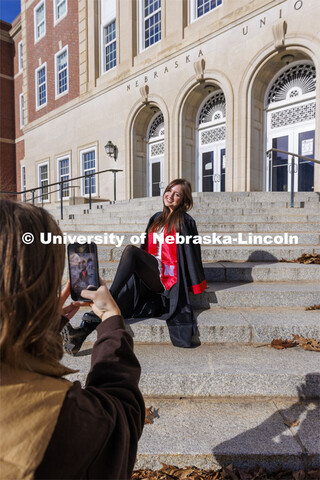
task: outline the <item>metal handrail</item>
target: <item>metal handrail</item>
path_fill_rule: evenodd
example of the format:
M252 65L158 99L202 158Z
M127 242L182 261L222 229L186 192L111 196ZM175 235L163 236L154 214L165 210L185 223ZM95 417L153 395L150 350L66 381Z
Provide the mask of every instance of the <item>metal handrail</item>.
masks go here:
M268 155L272 152L274 151L275 152L283 153L288 155L300 158L316 163L320 164L320 160L310 159L312 158L304 156L294 153L277 149L273 148L270 148L266 153L266 155Z
M320 164L320 161L295 153L282 150L273 148L270 148L266 153L267 157L271 158L270 157L270 153L275 152L282 153L286 155L291 156L291 171L294 172L294 158L296 157L300 159L306 160L306 161L315 163ZM294 208L294 177L295 176L291 175L291 189L290 208ZM289 160L288 158L288 162L281 166L289 165Z
M79 176L69 179L62 180L44 186L36 187L29 189L17 192L7 191L0 191L0 194L13 195L25 195L30 192L33 194L31 199L33 204L35 203L35 199L42 198L42 206L43 204L43 199L44 195L51 195L59 191L60 191L61 219L63 219L63 190L67 188L81 188L76 185L68 185L67 187L63 187L65 183L70 183L76 180L84 178L89 178L89 209L93 208L92 207L92 177L99 174L111 171L114 175L114 201L116 201L116 173L124 170L118 169L107 169L100 171ZM50 187L54 186L59 185L59 188L53 191L49 191ZM36 196L35 197L35 192L41 189L41 194ZM24 202L30 201L25 199ZM48 190L44 193L44 189Z

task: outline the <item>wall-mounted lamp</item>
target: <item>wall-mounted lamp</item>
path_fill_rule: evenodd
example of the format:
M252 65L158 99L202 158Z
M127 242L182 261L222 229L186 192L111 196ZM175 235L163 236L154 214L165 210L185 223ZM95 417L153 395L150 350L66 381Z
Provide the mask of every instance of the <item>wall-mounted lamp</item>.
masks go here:
M109 140L107 144L105 146L105 150L108 156L112 157L116 162L118 155L118 147L115 145Z

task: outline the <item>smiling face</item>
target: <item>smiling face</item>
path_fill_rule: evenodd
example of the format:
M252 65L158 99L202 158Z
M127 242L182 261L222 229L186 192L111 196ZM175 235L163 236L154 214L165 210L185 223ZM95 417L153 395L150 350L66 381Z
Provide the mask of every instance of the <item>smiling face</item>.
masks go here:
M172 211L180 205L183 201L184 196L183 191L183 187L180 183L176 185L172 186L169 190L164 193L163 199L164 205L170 209Z

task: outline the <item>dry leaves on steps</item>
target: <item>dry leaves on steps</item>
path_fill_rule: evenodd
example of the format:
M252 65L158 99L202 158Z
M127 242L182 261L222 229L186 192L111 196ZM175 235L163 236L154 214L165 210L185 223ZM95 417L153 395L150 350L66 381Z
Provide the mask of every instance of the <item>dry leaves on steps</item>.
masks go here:
M297 346L298 344L292 340L288 340L280 338L280 339L273 339L270 345L272 348L279 349L291 348Z
M280 338L281 339L276 339L272 340L271 344L267 345L276 349L285 349L294 347L299 346L306 350L320 352L320 342L312 338L306 338L302 336L293 335L293 339L289 340Z
M320 254L311 254L305 253L296 259L292 260L288 260L281 258L280 262L295 263L314 264L319 264L320 266Z
M232 465L222 468L217 471L211 470L203 470L194 466L182 468L169 465L163 464L161 470L153 471L149 469L135 471L132 476L132 480L213 480L315 480L320 478L320 469L316 470L310 470L306 472L302 470L297 471L285 470L280 468L275 472L267 474L264 468L258 466L254 469L248 470L240 469Z
M145 409L145 424L153 424L154 422L154 418L159 418L158 410L154 410L152 405L150 407Z
M298 426L300 422L299 421L299 420L292 421L288 420L284 421L284 424L288 426L290 428L292 428Z
M315 305L307 307L305 307L306 312L307 311L312 310L316 310L320 309L320 303L319 305Z
M306 350L315 351L316 351L320 352L320 341L318 341L312 338L305 338L302 336L294 335L293 338L294 342L295 340L299 346Z

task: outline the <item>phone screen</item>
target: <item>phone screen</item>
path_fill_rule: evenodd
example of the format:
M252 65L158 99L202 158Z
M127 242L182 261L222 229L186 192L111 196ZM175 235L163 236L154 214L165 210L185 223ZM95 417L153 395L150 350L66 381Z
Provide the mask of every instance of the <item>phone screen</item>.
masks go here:
M81 297L81 291L88 288L95 289L99 288L99 274L98 267L97 248L95 243L87 244L79 244L76 243L68 245L68 258L70 281L71 298L75 301L80 300L89 301Z

